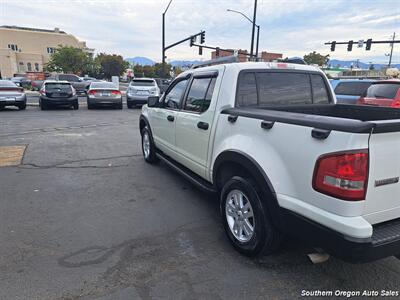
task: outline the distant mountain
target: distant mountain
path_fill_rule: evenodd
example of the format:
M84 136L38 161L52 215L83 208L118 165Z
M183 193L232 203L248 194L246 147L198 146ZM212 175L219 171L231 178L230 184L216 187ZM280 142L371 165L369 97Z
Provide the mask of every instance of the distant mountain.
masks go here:
M190 67L194 64L201 62L202 61L196 60L176 60L168 62L174 67L181 67L179 68L186 67Z
M148 65L152 66L156 63L154 61L146 57L136 57L132 58L126 58L125 60L132 64L136 65L137 64L143 66Z
M332 67L336 67L338 66L342 68L350 68L351 66L356 67L357 65L357 60L348 60L350 61L332 59L327 63ZM370 65L369 63L365 63L360 61L358 64L359 68L366 69L368 69ZM385 64L379 64L371 63L374 65L375 69L380 69L383 67L388 66ZM395 64L390 67L400 68L400 64Z

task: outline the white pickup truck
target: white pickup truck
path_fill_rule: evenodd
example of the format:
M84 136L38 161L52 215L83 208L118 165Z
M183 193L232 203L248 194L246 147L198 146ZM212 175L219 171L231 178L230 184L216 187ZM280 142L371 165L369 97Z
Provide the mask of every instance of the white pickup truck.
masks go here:
M248 62L219 64L193 68L183 73L174 80L161 98L152 96L142 110L140 126L144 159L150 163L162 160L202 189L219 194L222 220L229 240L239 252L251 256L270 253L277 249L284 235L292 236L344 260L354 262L364 262L400 254L400 113L397 109L336 104L335 96L325 75L317 68L311 66L281 63Z

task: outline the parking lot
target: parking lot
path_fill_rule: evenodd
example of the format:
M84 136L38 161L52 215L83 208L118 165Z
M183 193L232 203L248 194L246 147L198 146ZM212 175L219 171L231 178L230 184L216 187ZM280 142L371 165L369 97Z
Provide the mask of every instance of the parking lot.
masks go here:
M107 109L86 110L84 97L80 97L81 105L80 110L62 109L42 111L36 106L29 106L24 112L11 108L0 111L0 147L14 147L15 166L1 166L1 148L0 155L0 299L141 299L173 297L177 299L291 299L301 297L302 291L327 290L359 291L369 290L397 290L400 284L400 261L392 257L372 263L359 265L348 264L334 258L322 264L313 265L306 254L313 251L293 240L286 241L281 251L271 256L252 259L240 256L229 244L219 220L218 201L214 196L200 192L182 178L161 163L156 166L147 164L143 161L138 124L140 109ZM37 104L37 95L31 93L27 103Z

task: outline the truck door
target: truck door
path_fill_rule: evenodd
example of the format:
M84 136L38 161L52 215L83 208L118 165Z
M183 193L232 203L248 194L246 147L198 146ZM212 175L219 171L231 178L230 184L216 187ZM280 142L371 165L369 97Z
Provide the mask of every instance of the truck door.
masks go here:
M214 109L210 105L213 101L214 105L216 100L212 101L213 94L217 79L218 72L204 72L193 75L191 80L182 105L182 109L178 113L176 128L176 150L178 154L177 160L182 164L204 178L208 157L208 151L211 128L214 116Z

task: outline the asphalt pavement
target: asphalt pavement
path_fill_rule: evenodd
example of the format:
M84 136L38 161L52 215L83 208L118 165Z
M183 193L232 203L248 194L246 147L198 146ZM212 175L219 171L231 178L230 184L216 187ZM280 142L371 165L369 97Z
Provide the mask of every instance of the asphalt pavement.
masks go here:
M87 110L83 105L79 110L63 109L41 111L35 106L29 106L24 112L9 108L0 112L0 149L4 146L25 149L19 165L0 167L0 299L179 299L298 299L304 291L324 290L363 291L400 290L400 261L392 257L368 264L353 265L333 258L322 264L312 264L307 255L312 250L292 240L285 242L281 250L273 255L252 259L241 256L229 244L220 222L217 199L196 189L188 182L161 163L154 165L146 164L142 157L138 127L140 109L122 110L107 109ZM37 102L37 96L31 95L28 101Z

